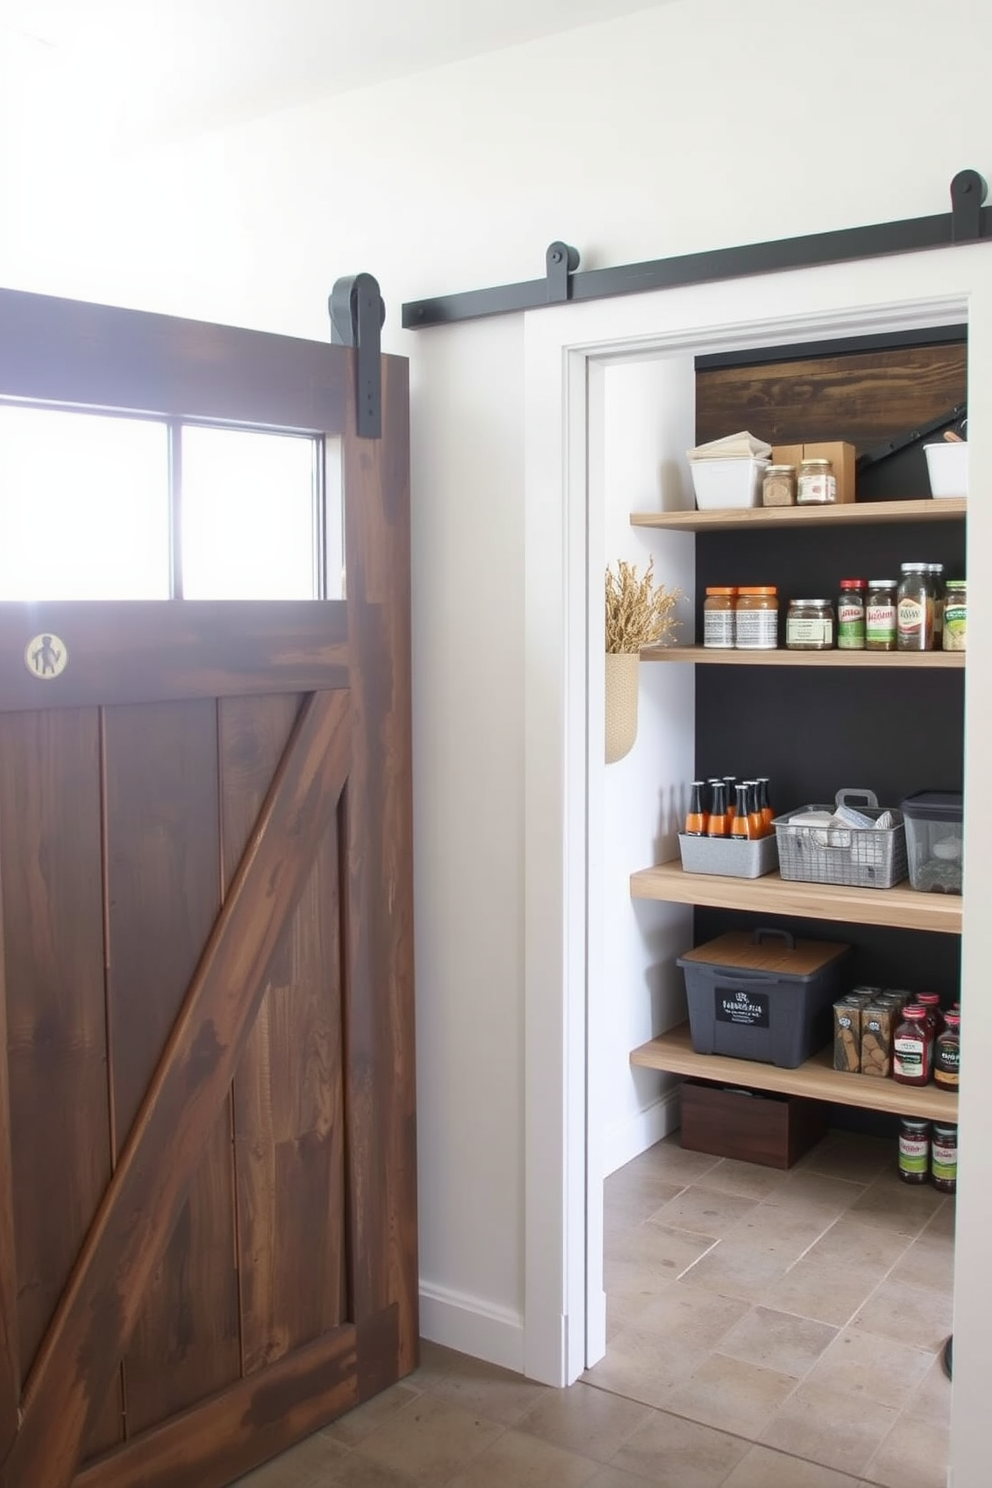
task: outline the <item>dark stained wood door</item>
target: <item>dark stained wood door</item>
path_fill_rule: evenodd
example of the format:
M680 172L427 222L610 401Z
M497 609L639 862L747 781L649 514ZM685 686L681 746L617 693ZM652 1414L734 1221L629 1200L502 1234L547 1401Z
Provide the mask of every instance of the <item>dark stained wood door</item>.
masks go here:
M354 432L353 353L347 349L0 291L0 395L304 430L344 440L346 599L335 602L0 605L0 1211L0 1488L218 1488L411 1371L417 1350L410 729L408 428L406 363L383 358L383 439L360 440ZM69 660L59 676L36 677L25 663L25 646L40 634L58 637Z

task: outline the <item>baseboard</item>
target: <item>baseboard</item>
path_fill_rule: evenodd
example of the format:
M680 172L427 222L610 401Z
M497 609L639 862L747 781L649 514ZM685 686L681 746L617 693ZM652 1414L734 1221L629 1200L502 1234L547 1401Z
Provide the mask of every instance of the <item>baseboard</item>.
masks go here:
M676 1129L680 1123L680 1087L676 1086L630 1118L610 1128L604 1136L602 1151L604 1177L620 1168Z
M524 1372L524 1323L522 1313L495 1305L479 1297L458 1292L429 1282L420 1281L420 1331L423 1338L455 1350L520 1373Z

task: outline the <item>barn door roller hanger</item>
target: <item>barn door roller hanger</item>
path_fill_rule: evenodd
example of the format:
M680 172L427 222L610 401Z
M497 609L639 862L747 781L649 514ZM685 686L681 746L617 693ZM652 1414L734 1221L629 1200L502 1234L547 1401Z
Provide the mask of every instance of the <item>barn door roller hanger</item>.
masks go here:
M385 307L378 282L370 273L360 273L336 280L328 301L332 343L355 348L357 433L360 437L381 438L381 328L385 319Z
M585 301L779 271L838 263L964 244L992 238L992 209L984 206L988 189L985 179L975 170L967 169L957 173L950 184L951 212L942 214L692 254L619 267L578 272L579 251L563 242L553 242L547 250L545 278L411 302L402 306L402 325L409 330L528 310L571 301Z

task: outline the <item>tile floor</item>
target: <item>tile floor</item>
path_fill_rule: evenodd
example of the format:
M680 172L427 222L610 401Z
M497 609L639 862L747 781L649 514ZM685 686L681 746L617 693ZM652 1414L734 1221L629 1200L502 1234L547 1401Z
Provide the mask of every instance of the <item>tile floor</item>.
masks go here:
M950 1390L938 1354L950 1329L954 1204L928 1188L908 1189L892 1173L892 1143L832 1134L789 1173L682 1151L676 1133L612 1176L606 1186L607 1356L569 1390L556 1391L425 1342L417 1373L240 1482L239 1488L637 1488L646 1482L674 1488L945 1488Z

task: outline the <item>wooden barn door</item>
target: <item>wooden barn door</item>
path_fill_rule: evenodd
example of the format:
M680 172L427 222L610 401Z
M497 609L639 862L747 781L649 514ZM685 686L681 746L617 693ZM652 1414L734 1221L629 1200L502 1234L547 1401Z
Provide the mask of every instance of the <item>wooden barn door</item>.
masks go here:
M411 1371L417 1350L410 732L408 442L406 363L383 358L383 438L355 435L353 352L342 348L6 292L0 294L0 396L284 428L342 440L347 591L343 600L0 604L0 1359L0 1488L218 1488Z

